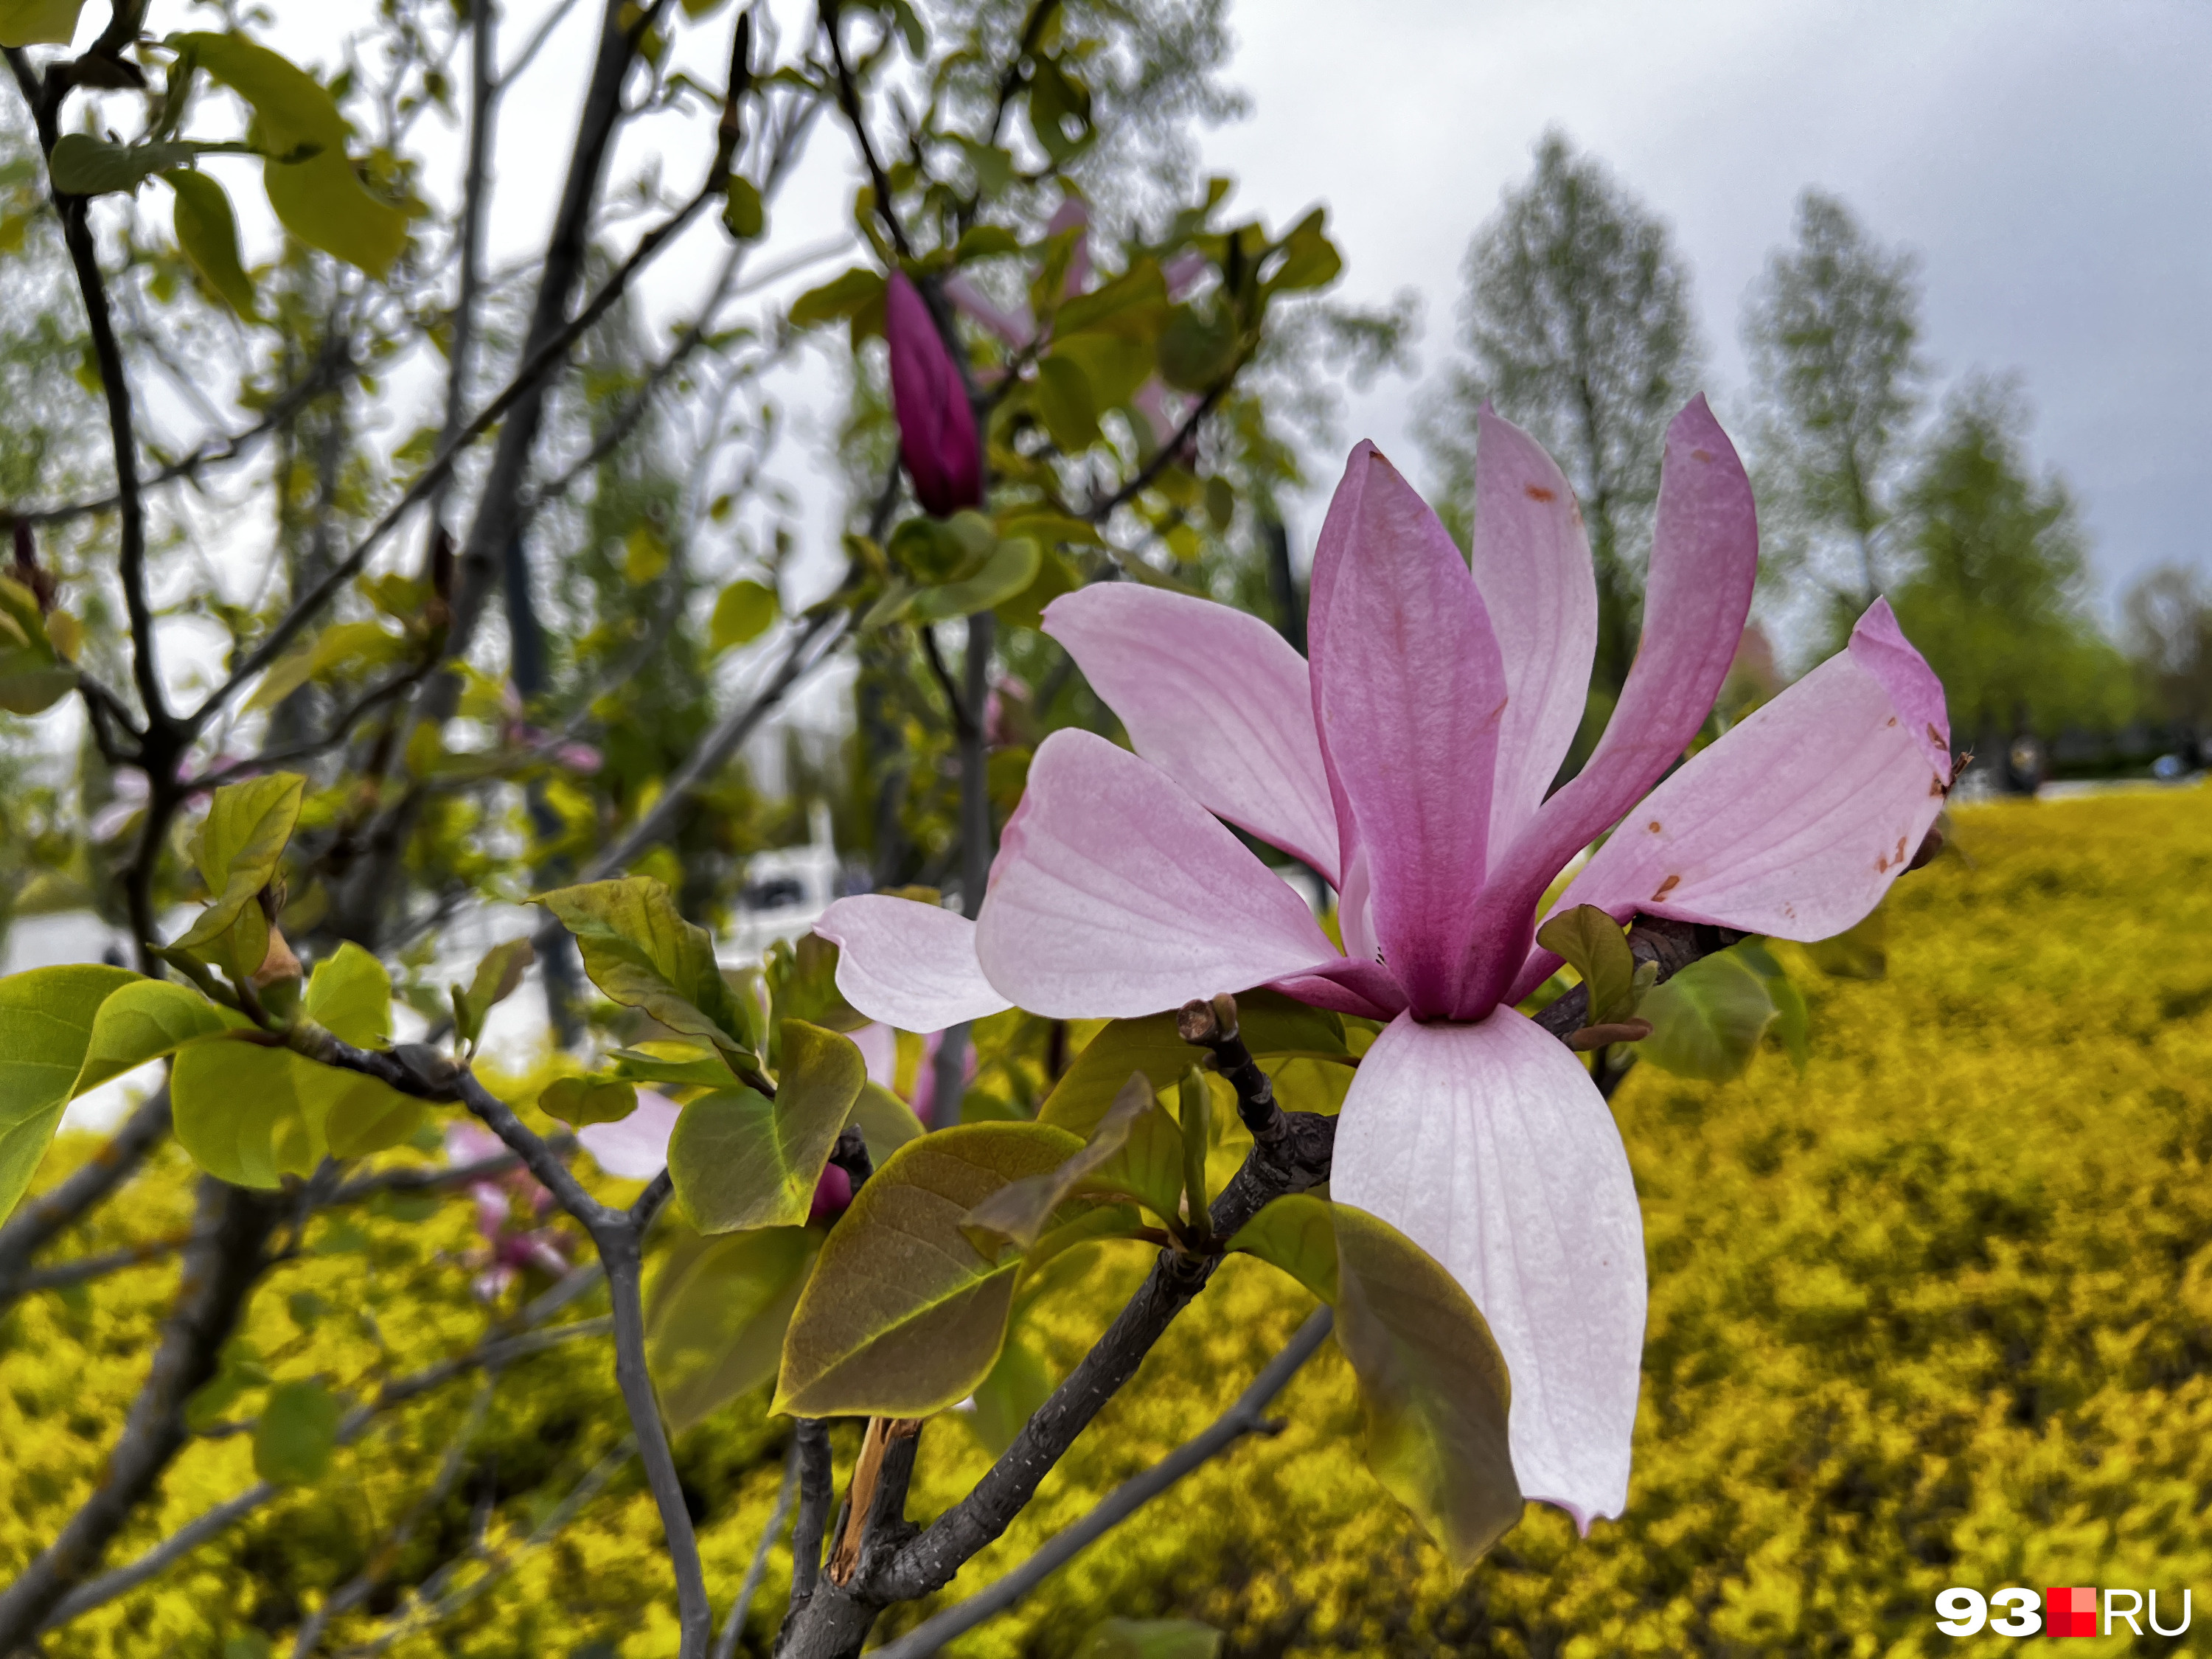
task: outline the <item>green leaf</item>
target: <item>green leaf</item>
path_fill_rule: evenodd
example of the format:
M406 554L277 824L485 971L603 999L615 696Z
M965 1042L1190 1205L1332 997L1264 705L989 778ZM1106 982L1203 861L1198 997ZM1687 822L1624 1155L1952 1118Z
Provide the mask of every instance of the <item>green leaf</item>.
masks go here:
M267 1189L280 1187L284 1174L311 1175L324 1156L356 1157L403 1144L427 1115L423 1103L392 1090L374 1078L318 1064L292 1051L239 1038L194 1042L179 1050L170 1073L173 1117L177 1138L203 1170L234 1184Z
M1805 944L1802 947L1820 969L1829 976L1875 981L1886 977L1887 921L1886 910L1878 908L1853 927L1826 939Z
M229 199L220 182L201 173L180 168L164 171L161 175L174 191L173 225L180 249L204 281L241 318L259 319L257 291L240 259L235 216ZM261 699L276 672L274 665L254 696Z
M850 318L870 306L881 307L887 281L882 273L866 267L856 267L799 296L792 304L788 319L794 329L805 330L836 319Z
M213 900L186 933L173 943L178 949L195 950L228 932L240 913L272 878L299 815L305 781L296 774L276 773L216 789L200 832L196 854L198 865Z
M335 952L315 966L306 989L303 1006L307 1016L351 1046L366 1048L383 1047L389 1040L391 1023L392 984L388 972L376 958L352 941L344 941Z
M300 162L266 161L264 169L264 189L271 208L283 225L301 240L381 280L406 245L407 217L405 212L371 194L340 149L333 148Z
M1100 435L1097 410L1088 379L1080 365L1066 354L1056 354L1039 362L1033 395L1038 415L1055 445L1066 455L1078 455L1095 443Z
M191 988L173 981L142 979L122 985L100 1003L80 1070L70 1092L73 1097L196 1040L248 1025L245 1017L216 1005Z
M1326 210L1316 208L1287 234L1280 246L1284 258L1266 282L1269 293L1316 289L1333 282L1342 270L1343 259L1322 230Z
M722 219L726 230L734 239L743 242L759 239L765 231L765 208L758 187L740 174L730 175Z
M890 1091L872 1080L864 1083L848 1121L860 1131L872 1161L879 1164L900 1147L927 1133L927 1128L906 1103Z
M345 155L348 126L330 92L302 69L241 34L199 32L173 36L170 40L253 106L257 134L273 157L264 165L264 191L278 220L301 240L382 278L406 242L405 212L369 193ZM273 160L305 150L314 152L300 160Z
M991 608L1027 590L1036 576L1041 557L1038 544L1026 538L1012 538L999 541L980 570L965 580L926 589L916 595L905 613L910 622L928 623L974 614Z
M1177 1034L1174 1013L1111 1021L1082 1051L1040 1109L1039 1120L1086 1137L1094 1128L1133 1070L1143 1073L1157 1090L1179 1079L1198 1053ZM1296 1054L1350 1062L1340 1017L1297 1002L1278 993L1255 989L1237 998L1243 1039L1255 1055Z
M1799 1077L1802 1076L1810 1060L1809 1011L1803 997L1763 940L1747 939L1733 947L1735 954L1761 980L1774 1004L1778 1016L1773 1028Z
M540 1092L538 1103L545 1113L577 1128L600 1123L619 1121L634 1113L637 1104L635 1088L629 1082L581 1077L567 1077L555 1079Z
M1537 943L1574 967L1590 992L1585 1025L1615 1024L1635 1014L1638 999L1634 981L1637 967L1621 926L1597 906L1581 905L1552 918L1537 933Z
M1158 335L1170 306L1165 279L1158 261L1146 258L1133 264L1127 271L1088 293L1070 297L1060 305L1054 318L1054 343L1064 343L1072 336L1091 331L1114 334L1132 341L1150 342Z
M779 613L779 598L775 589L754 580L740 580L725 587L718 597L710 622L709 649L715 653L745 644L762 635L774 623Z
M711 1238L683 1232L646 1295L647 1363L671 1431L680 1434L730 1401L773 1380L778 1369L785 1334L820 1246L821 1235L805 1227L776 1227Z
M782 1066L774 1102L749 1089L724 1090L692 1100L684 1109L670 1140L667 1162L677 1199L691 1224L705 1234L804 1223L823 1169L866 1079L865 1061L851 1040L800 1021L785 1021L781 1032Z
M0 46L13 48L38 45L69 46L72 42L84 0L0 0Z
M1337 1311L1335 1334L1357 1376L1366 1427L1366 1453L1370 1469L1462 1571L1481 1557L1516 1522L1522 1504L1507 1441L1510 1394L1507 1368L1478 1309L1448 1273L1411 1241L1364 1211L1294 1194L1273 1201L1231 1241L1229 1249L1255 1255L1291 1274Z
M1022 244L1012 230L1000 225L982 224L971 227L960 236L952 257L957 264L1019 252ZM955 140L969 155L973 165L975 154L986 148L955 135ZM1006 161L1006 172L997 187L1004 188L1012 179L1012 161L999 150L989 153Z
M1038 1123L968 1124L933 1133L900 1149L865 1185L833 1231L797 1308L787 1340L773 1411L797 1415L927 1416L969 1395L992 1370L1000 1348L1021 1258L994 1265L977 1252L960 1231L966 1215L1002 1186L1055 1169L1081 1148L1076 1137Z
M1218 1659L1224 1638L1222 1631L1193 1620L1129 1620L1119 1618L1105 1620L1090 1630L1078 1652L1078 1659Z
M649 1041L634 1048L617 1049L611 1054L615 1078L625 1081L714 1089L726 1089L732 1079L728 1066L714 1054L688 1043Z
M1042 1355L1017 1332L1010 1333L991 1371L975 1389L970 1425L991 1457L1002 1455L1037 1408L1048 1398L1054 1385Z
M204 146L185 142L161 142L135 145L114 143L82 133L69 133L57 140L50 158L51 178L57 191L80 196L132 192L155 173L189 167Z
M1040 557L1036 575L1027 587L994 607L1000 620L1011 626L1042 630L1043 609L1057 598L1078 590L1083 584L1066 560L1059 553L1048 548Z
M516 990L535 957L534 946L527 936L495 945L480 961L468 988L450 987L457 1035L465 1044L473 1047L481 1036L483 1023L490 1010Z
M27 587L0 575L0 709L25 716L42 712L76 688L79 676L56 651L37 599Z
M1518 1522L1522 1505L1508 1441L1510 1387L1506 1365L1482 1316L1467 1293L1439 1264L1393 1228L1362 1210L1334 1206L1340 1286L1335 1334L1358 1378L1366 1426L1366 1460L1381 1483L1412 1513L1460 1571L1470 1567Z
M1339 1265L1333 1206L1327 1200L1304 1194L1285 1195L1270 1202L1228 1241L1228 1250L1252 1255L1293 1277L1320 1300L1334 1306L1340 1296Z
M1187 1195L1190 1224L1202 1237L1210 1233L1208 1210L1211 1200L1206 1175L1206 1156L1212 1144L1212 1091L1202 1070L1194 1064L1186 1071L1179 1085L1179 1147L1182 1156L1181 1183Z
M312 1485L327 1473L334 1455L342 1409L335 1395L319 1382L304 1381L280 1384L271 1389L253 1434L253 1451L255 1472L263 1480L284 1487Z
M1035 1244L1049 1221L1082 1183L1099 1172L1123 1147L1133 1125L1145 1114L1157 1111L1152 1089L1141 1073L1133 1073L1086 1142L1054 1170L1001 1186L972 1210L961 1224L961 1232L982 1256L995 1262L1009 1244L1024 1250Z
M707 1039L722 1051L750 1057L741 1036L744 1023L716 963L712 939L704 930L682 919L665 885L648 877L630 877L561 889L538 896L535 901L550 910L578 940L586 973L603 993L617 1003L641 1009L672 1030Z
M1672 1073L1712 1082L1726 1081L1741 1074L1748 1066L1778 1012L1766 987L1731 950L1702 958L1653 988L1644 997L1638 1013L1652 1024L1653 1032L1635 1047L1639 1058Z
M0 1220L10 1214L27 1188L57 1129L88 1050L100 1009L110 995L140 979L128 970L94 963L39 968L0 979Z
M1235 365L1237 343L1236 326L1228 319L1209 316L1188 306L1176 307L1158 342L1158 356L1161 377L1168 385L1188 392L1209 392Z
M348 136L347 125L329 91L310 75L276 52L238 33L189 32L169 36L168 45L190 55L213 76L240 95L252 108L262 134L272 150L282 154L310 145L325 149L342 149Z

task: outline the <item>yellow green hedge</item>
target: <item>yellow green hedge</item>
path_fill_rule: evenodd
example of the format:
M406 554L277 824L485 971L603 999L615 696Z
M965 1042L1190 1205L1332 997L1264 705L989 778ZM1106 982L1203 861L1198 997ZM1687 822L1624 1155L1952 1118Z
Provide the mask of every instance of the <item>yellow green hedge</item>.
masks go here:
M1631 1513L1578 1541L1559 1516L1534 1510L1492 1559L1458 1583L1364 1471L1347 1372L1328 1346L1278 1402L1288 1427L1206 1468L1006 1617L952 1650L972 1659L1059 1658L1101 1616L1189 1614L1228 1628L1236 1655L1938 1654L1960 1646L1935 1629L1932 1595L1948 1584L2122 1584L2212 1594L2212 798L2201 789L1962 811L1951 854L1894 896L1886 980L1829 980L1784 950L1813 1006L1814 1059L1801 1080L1778 1053L1722 1088L1638 1071L1615 1099L1644 1200L1653 1300ZM675 1650L652 1509L632 1469L548 1542L524 1543L623 1433L605 1348L580 1345L518 1363L501 1377L453 1495L422 1518L393 1576L403 1587L473 1547L483 1592L441 1625L393 1642L392 1655L655 1656ZM474 1396L465 1382L391 1418L315 1488L276 1503L164 1580L74 1625L50 1644L55 1656L255 1654L350 1574L428 1483ZM465 1348L487 1321L468 1294L469 1218L457 1204L423 1222L360 1213L320 1218L255 1301L250 1338L272 1374L354 1384ZM85 1491L142 1368L175 1269L158 1264L22 1303L0 1327L0 1576L25 1560ZM1123 1479L1204 1425L1295 1328L1308 1303L1268 1268L1237 1261L1179 1324L1013 1531L947 1595L983 1583ZM753 1405L729 1410L678 1443L718 1604L732 1594L775 1497L781 1440ZM251 1449L237 1436L195 1444L116 1559L252 1481ZM187 1224L185 1172L173 1155L70 1247L92 1252ZM923 1516L963 1491L987 1458L957 1415L927 1431L913 1510ZM1146 1265L1141 1249L1116 1246L1095 1297L1048 1316L1054 1358L1069 1364ZM333 1624L325 1653L392 1636L396 1591ZM754 1652L774 1632L788 1568L779 1556L750 1627Z

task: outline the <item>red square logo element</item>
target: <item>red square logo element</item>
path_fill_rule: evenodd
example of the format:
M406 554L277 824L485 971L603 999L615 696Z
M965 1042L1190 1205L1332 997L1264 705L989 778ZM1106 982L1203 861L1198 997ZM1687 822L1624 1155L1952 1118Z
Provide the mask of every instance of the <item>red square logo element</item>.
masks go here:
M2045 1634L2051 1638L2094 1637L2097 1635L2097 1590L2093 1588L2047 1588L2045 1593Z

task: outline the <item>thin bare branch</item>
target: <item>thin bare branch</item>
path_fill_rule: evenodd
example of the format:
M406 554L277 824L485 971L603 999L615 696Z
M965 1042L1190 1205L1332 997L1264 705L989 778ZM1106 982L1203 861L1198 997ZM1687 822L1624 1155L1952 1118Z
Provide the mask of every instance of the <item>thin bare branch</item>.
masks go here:
M1281 1425L1266 1418L1265 1409L1319 1346L1332 1328L1332 1312L1324 1306L1311 1315L1285 1347L1257 1375L1238 1400L1210 1426L1149 1469L1121 1483L1078 1522L1060 1532L1012 1571L981 1592L937 1613L904 1636L876 1650L876 1659L923 1659L964 1632L1015 1606L1054 1571L1193 1471L1250 1435L1276 1433Z

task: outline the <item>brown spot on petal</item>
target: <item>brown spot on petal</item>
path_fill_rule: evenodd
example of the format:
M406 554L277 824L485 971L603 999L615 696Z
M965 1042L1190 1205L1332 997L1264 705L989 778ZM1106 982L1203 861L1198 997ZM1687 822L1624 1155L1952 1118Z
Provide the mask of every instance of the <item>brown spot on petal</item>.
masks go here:
M1930 796L1940 797L1947 793L1947 790L1944 781L1939 774L1931 774Z
M1650 821L1647 826L1650 832L1655 834L1662 833L1662 823L1658 820L1655 819Z
M1943 746L1943 738L1931 722L1927 725L1926 730L1930 741L1940 749Z
M1875 866L1878 874L1886 873L1890 866L1890 859L1885 854L1879 857Z
M1893 727L1896 726L1899 723L1898 718L1893 714L1888 720L1887 723L1887 726Z
M1653 902L1657 902L1665 898L1668 893L1678 885L1680 880L1679 874L1669 874L1653 895Z
M1701 462L1711 463L1715 458L1713 452L1703 447L1696 447L1690 452L1692 459Z
M1899 839L1893 862L1903 862L1906 857L1906 837L1901 836Z
M1557 500L1556 492L1547 488L1531 483L1525 487L1526 494L1530 499L1541 502L1549 502Z

